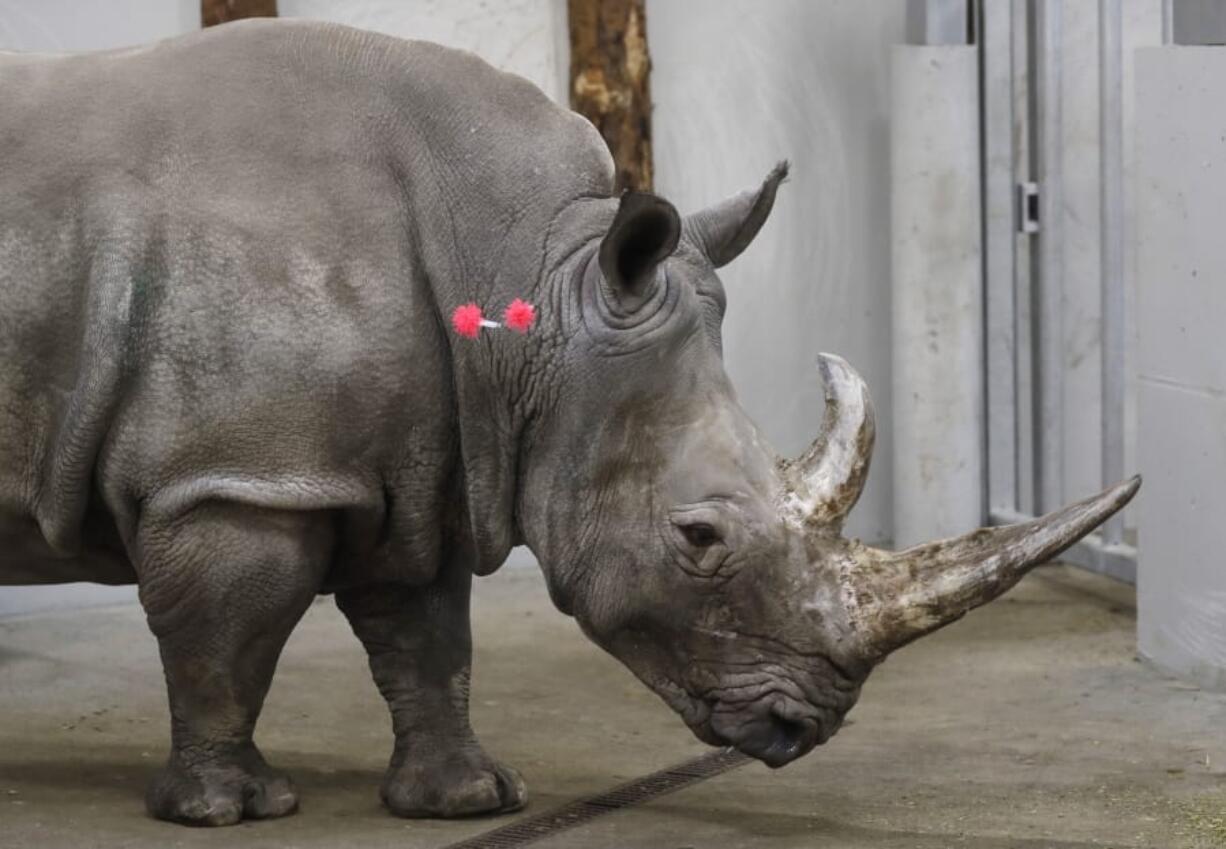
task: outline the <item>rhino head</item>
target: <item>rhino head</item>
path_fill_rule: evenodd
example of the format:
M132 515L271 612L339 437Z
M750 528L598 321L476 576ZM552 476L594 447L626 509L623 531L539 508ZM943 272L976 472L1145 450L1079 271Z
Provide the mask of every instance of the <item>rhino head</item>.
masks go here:
M1001 595L1033 567L1075 542L1127 502L1140 484L1137 478L1034 521L891 552L872 548L839 533L867 477L874 438L874 411L863 380L839 357L822 354L818 364L826 399L824 418L813 444L798 458L778 457L742 409L722 365L720 332L726 297L715 270L740 254L765 222L787 166L776 168L761 186L683 220L667 200L635 192L602 206L588 243L562 262L556 303L564 354L549 379L554 399L521 458L525 485L516 506L522 536L539 556L555 604L677 711L700 740L734 747L775 767L787 764L835 734L871 669L892 651Z

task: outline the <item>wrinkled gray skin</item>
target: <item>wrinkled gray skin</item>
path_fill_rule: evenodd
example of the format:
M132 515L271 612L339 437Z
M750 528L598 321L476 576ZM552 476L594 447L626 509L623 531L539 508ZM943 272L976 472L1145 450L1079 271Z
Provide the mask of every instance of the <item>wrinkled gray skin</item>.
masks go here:
M642 193L612 198L612 163L595 129L527 84L463 53L315 23L238 23L145 48L84 56L0 56L0 583L136 582L164 663L171 711L172 755L146 796L155 817L211 826L290 813L298 804L290 781L263 762L251 734L285 638L318 592L332 593L368 651L373 675L392 712L396 745L381 793L390 810L409 817L517 809L526 799L522 779L484 753L468 722L470 577L496 570L514 544L527 543L541 562L554 602L674 707L702 740L735 746L778 767L833 735L872 666L893 649L1005 591L1031 566L1072 542L1132 496L1135 481L1034 523L889 554L841 539L837 531L862 486L872 442L872 409L859 378L838 358L824 357L827 416L812 450L794 462L777 459L739 406L720 361L720 326L726 297L714 269L735 258L764 223L783 175L683 221L667 202ZM515 296L537 303L540 321L527 336L499 330L463 340L446 323L453 307L474 300L494 315Z

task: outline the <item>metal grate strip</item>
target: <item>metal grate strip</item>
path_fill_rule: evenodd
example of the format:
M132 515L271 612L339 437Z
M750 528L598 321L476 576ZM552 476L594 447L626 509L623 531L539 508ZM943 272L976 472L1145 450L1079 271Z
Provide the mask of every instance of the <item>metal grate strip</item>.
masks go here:
M640 804L734 769L750 761L749 757L731 748L724 748L637 779L595 796L573 802L551 811L528 817L462 841L448 845L445 849L510 849L523 846L570 828L586 823L595 818L625 808Z

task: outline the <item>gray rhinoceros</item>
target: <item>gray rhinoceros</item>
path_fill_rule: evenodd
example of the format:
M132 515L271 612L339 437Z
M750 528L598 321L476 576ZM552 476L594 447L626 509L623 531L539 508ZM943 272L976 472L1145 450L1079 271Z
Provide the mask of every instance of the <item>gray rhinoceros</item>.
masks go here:
M1137 480L1035 521L890 553L839 536L867 474L874 421L865 385L840 358L820 359L828 406L818 437L802 458L781 461L739 406L720 361L724 290L714 271L744 250L766 220L786 168L776 168L761 186L684 219L663 199L639 192L613 197L612 162L596 130L525 82L466 53L318 23L243 22L142 48L79 56L2 54L0 69L0 583L136 583L165 667L171 715L171 756L146 795L153 816L210 826L291 813L298 804L290 780L267 766L251 738L282 644L316 595L331 592L368 652L373 675L392 712L396 744L381 792L389 809L404 816L449 816L522 807L523 780L485 754L468 724L470 577L492 573L521 542L537 555L555 604L663 698L704 742L733 746L775 767L791 762L834 734L872 667L892 650L994 598L1130 500ZM519 296L539 305L534 331L460 338L447 325L452 308L473 301L492 313Z

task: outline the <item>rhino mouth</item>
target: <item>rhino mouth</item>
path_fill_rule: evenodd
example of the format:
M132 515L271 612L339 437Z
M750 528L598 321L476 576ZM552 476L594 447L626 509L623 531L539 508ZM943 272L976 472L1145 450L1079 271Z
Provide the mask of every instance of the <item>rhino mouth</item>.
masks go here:
M722 700L717 697L696 697L679 688L668 688L665 699L680 715L695 737L710 745L733 748L774 768L782 767L803 756L832 736L841 724L841 715L831 714L799 701L773 693L748 703Z
M733 748L774 768L785 766L828 740L841 727L843 716L857 700L860 683L841 677L834 667L811 656L803 671L778 658L767 667L742 672L743 663L719 670L694 665L675 677L662 670L669 667L659 655L645 655L649 643L635 639L633 652L627 645L614 654L639 661L627 664L633 673L675 711L698 739L709 745Z
M783 675L778 668L771 674L732 675L717 684L704 674L706 687L697 686L699 681L676 682L669 677L640 667L635 673L675 711L698 739L712 746L729 746L774 768L785 766L828 740L841 727L843 716L856 700L860 687L850 682L842 682L831 691L814 680L808 687L802 686L794 675Z
M788 698L768 696L747 705L721 703L717 702L711 708L707 725L713 737L724 745L729 745L773 768L782 767L803 756L830 737L837 728L838 720L831 720L812 707Z

